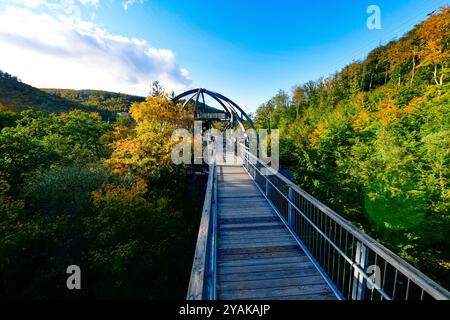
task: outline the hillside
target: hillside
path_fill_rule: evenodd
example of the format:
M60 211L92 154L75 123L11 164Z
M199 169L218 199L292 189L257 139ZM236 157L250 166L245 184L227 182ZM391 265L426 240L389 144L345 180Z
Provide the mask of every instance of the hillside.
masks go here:
M142 102L146 99L143 97L131 95L99 90L80 90L64 89L42 88L42 91L75 103L78 103L88 108L103 110L114 112L128 111L128 110L132 102Z
M291 94L281 91L256 111L255 120L257 126L265 128L278 128L280 132L280 163L290 169L299 185L387 246L408 261L446 286L450 285L450 89L449 81L450 51L450 6L432 15L401 38L372 50L363 61L354 61L332 76L295 86Z
M58 113L66 112L77 109L85 111L90 111L99 112L104 119L112 119L117 112L128 110L132 102L141 102L146 99L143 97L135 96L119 93L96 90L49 89L39 89L22 82L16 77L4 72L0 71L0 104L7 108L19 112L28 108L39 109L49 113Z
M85 110L86 108L76 102L65 99L58 96L52 95L22 82L16 77L4 72L0 71L0 103L19 112L27 108L34 108L43 110L52 113L58 113L65 112L76 109L80 109Z

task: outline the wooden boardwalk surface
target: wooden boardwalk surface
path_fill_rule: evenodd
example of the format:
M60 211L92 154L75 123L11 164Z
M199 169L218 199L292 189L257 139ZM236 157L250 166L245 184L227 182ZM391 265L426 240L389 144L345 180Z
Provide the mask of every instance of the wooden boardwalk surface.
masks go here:
M243 166L218 165L217 169L218 205L218 245L217 268L217 298L226 300L237 299L292 299L305 300L310 299L319 300L336 298L324 279L300 247L246 172Z

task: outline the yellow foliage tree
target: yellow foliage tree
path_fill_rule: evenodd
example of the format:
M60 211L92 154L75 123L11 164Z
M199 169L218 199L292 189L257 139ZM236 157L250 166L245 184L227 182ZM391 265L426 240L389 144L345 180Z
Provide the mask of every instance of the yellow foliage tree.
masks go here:
M421 44L421 49L418 54L423 59L419 66L425 66L432 65L434 66L433 79L437 85L442 85L444 81L444 76L449 62L450 56L449 46L450 44L450 7L445 7L441 9L440 14L433 14L431 17L421 24L418 30L418 34ZM441 74L438 80L438 67L441 66Z
M136 127L129 130L127 135L121 139L115 140L112 144L112 153L110 158L106 161L112 168L115 173L120 175L130 173L138 175L157 182L160 178L167 177L167 173L172 172L179 169L172 163L171 152L173 145L178 142L172 140L172 134L174 130L182 128L189 129L193 127L193 114L188 110L181 110L181 106L173 102L164 96L157 96L155 97L148 97L143 103L135 103L131 106L130 111L131 116L136 123Z

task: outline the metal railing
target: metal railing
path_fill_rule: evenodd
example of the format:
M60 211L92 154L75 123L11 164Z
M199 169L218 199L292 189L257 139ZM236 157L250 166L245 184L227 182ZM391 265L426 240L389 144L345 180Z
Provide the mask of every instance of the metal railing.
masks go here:
M256 184L301 246L316 266L337 296L341 299L361 300L426 299L448 300L450 295L448 291L356 227L263 162L250 152L245 145L240 144L238 152L244 163L245 168Z
M211 159L209 167L208 179L202 213L199 229L193 263L186 300L214 300L216 297L216 269L217 225L217 194L216 171L216 162L214 158L214 152L211 152Z

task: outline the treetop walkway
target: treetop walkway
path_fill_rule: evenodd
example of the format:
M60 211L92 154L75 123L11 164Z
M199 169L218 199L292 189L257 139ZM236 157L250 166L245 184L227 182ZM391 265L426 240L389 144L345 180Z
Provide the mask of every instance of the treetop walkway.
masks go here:
M207 186L187 296L187 300L239 299L358 300L423 300L430 299L449 300L450 293L445 289L336 213L255 156L244 143L239 143L237 151L225 153L219 160L213 156L210 162ZM243 126L245 116L240 108L241 116L236 111L236 104L227 98L203 89L189 90L191 96L188 101L203 94L213 93L218 99L225 98L233 118Z

